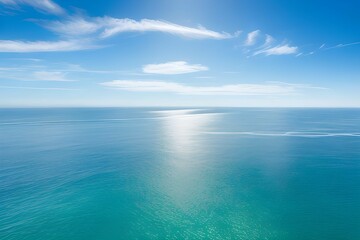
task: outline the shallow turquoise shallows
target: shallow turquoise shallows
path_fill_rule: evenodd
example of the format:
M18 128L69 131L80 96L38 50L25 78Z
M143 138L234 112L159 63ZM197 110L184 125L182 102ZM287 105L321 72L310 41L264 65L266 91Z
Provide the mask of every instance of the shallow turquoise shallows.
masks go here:
M60 109L0 109L0 240L73 240L172 239L317 240L360 240L360 109L312 109L210 108L187 109L141 108L84 108Z

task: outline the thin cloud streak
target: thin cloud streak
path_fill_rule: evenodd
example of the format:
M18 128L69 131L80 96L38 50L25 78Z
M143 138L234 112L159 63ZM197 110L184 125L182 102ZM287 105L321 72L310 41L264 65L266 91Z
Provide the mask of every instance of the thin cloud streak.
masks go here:
M360 44L360 41L356 42L355 42L343 44L338 44L338 45L326 48L322 48L325 50L333 49L338 48L348 47L349 46L356 45Z
M33 77L37 80L44 81L73 81L66 78L66 73L62 72L54 71L38 71L33 73Z
M200 64L189 64L185 61L173 61L175 62L170 62L159 64L150 64L143 66L143 69L142 69L144 73L157 74L166 74L170 75L175 74L182 74L196 72L209 70L208 69L207 67Z
M276 41L272 36L268 34L264 34L259 30L255 30L247 34L247 38L244 41L244 45L240 46L244 53L249 57L258 55L262 54L267 56L276 55L283 55L294 54L298 53L298 46L290 46L286 41L280 44L275 45Z
M0 88L11 89L16 89L33 90L55 90L68 91L72 91L79 90L81 89L65 88L48 88L44 87L46 88L40 87L25 87L9 86L4 86L0 85Z
M107 22L107 27L103 33L102 32L102 37L108 37L114 35L118 33L127 32L142 32L151 31L169 33L171 34L188 38L201 39L224 39L233 37L227 33L221 33L210 30L203 27L193 28L180 25L169 22L162 21L156 20L144 19L137 21L130 19L124 19L108 18L104 20Z
M20 69L13 68L15 69L8 68L10 69L5 69L0 77L1 80L10 80L31 81L46 81L67 82L72 82L76 80L67 79L67 75L68 73L69 72L44 70L34 71L29 68L18 68Z
M120 33L129 32L158 32L167 33L182 37L196 39L223 39L232 38L233 36L227 33L216 32L202 27L194 28L184 26L164 21L144 19L137 21L130 19L120 19L108 17L98 18L89 18L89 20L79 17L71 17L63 21L39 21L33 20L45 28L66 38L68 40L50 41L30 41L8 40L0 40L0 52L47 52L70 51L76 51L89 49L100 48L101 46L94 44L104 38L110 37Z
M254 31L253 31L249 33L248 32L247 39L245 41L245 46L251 46L255 44L260 34L260 30L256 30Z
M3 72L3 74L0 78L4 78L5 75L10 76L10 78L14 79L13 74L17 72L22 75L21 79L24 79L24 76L32 76L35 68L39 71L54 73L55 72L61 72L65 74L72 73L86 73L107 74L111 74L134 75L149 75L142 73L137 73L132 71L118 70L104 70L90 69L82 67L81 65L65 63L51 63L44 62L44 64L35 66L30 64L21 65L17 65L17 67L9 66L0 66L0 72ZM16 60L22 60L20 59L13 59Z
M267 47L270 46L274 41L275 43L275 39L270 35L266 34L265 43L264 42L263 47Z
M254 55L264 54L268 56L271 55L281 55L296 54L298 50L298 47L294 46L290 46L289 44L282 44L284 45L279 45L274 47L262 49L258 51L257 51L252 55L256 56Z
M158 32L167 33L182 37L196 39L223 39L232 38L232 35L224 32L218 32L206 29L207 28L201 27L194 28L160 20L142 19L138 21L126 18L122 19L105 16L105 17L84 18L79 16L75 16L63 21L56 21L40 22L40 24L49 30L61 35L74 36L94 34L98 34L102 38L107 38L125 32Z
M137 92L166 92L179 94L196 95L287 95L296 93L300 89L309 87L296 84L285 84L281 83L277 84L273 83L259 84L235 84L216 86L190 86L178 83L172 82L159 81L127 80L112 80L114 81L100 83L103 86L123 90Z
M50 0L0 0L0 4L2 4L6 5L10 7L17 7L20 5L28 5L42 12L44 12L50 14L61 15L67 13L64 9L54 2Z
M101 18L90 18L86 19L82 17L78 16L68 17L66 19L62 20L51 21L31 20L36 23L37 23L48 30L60 35L71 36L77 37L78 36L94 34L95 33L102 28L106 27L105 26Z
M66 51L70 51L90 49L98 48L98 46L91 44L87 41L83 40L82 41L78 40L77 41L73 40L63 41L27 41L5 40L0 40L0 52L24 52L22 53L29 52L51 52Z

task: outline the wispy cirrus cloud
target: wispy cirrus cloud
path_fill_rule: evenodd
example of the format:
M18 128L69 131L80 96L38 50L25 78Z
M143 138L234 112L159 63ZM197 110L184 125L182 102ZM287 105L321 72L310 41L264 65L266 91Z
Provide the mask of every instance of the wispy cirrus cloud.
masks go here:
M67 17L66 20L58 21L35 21L45 28L62 36L66 40L52 41L30 41L8 40L0 40L0 52L46 52L69 51L76 51L88 49L98 48L101 39L113 36L120 33L127 32L158 32L167 33L183 37L197 39L224 39L233 37L230 34L217 32L203 28L204 27L193 28L162 21L145 19L138 21L130 19L120 19L108 17L98 18L92 18L86 19L78 16L76 17Z
M266 56L273 55L284 55L293 54L297 53L298 49L299 48L295 46L291 46L288 44L281 44L283 45L278 45L274 47L265 48L257 51L253 54L255 55L262 54L268 55Z
M31 20L39 24L43 27L57 34L64 36L71 37L75 37L93 34L97 33L100 29L106 27L102 20L104 18L86 18L79 16L69 16L61 20L50 21L38 20Z
M210 30L200 26L196 28L180 25L169 22L157 20L144 19L137 21L131 19L127 19L105 18L106 27L103 33L102 32L102 37L108 37L114 35L118 33L127 32L160 32L167 33L188 38L201 39L224 39L233 37L230 34L222 32L222 33Z
M126 32L159 32L166 33L187 38L198 39L225 39L233 37L231 34L223 32L218 32L201 27L190 27L160 20L142 19L138 21L132 19L124 18L123 19L110 17L106 16L104 17L84 18L79 16L75 16L62 21L56 21L40 22L45 28L62 35L74 36L94 34L94 33L98 33L101 38L105 38Z
M269 34L263 34L260 30L256 30L248 33L243 45L241 47L244 53L248 55L248 57L262 54L267 56L274 55L285 55L294 54L298 53L298 46L292 46L285 41L279 44L274 37Z
M46 80L43 78L47 78L49 80L60 80L71 81L68 79L64 77L70 74L71 76L73 73L80 74L112 74L133 75L137 75L133 71L111 70L96 69L86 68L81 65L63 62L57 62L47 61L40 59L16 58L8 58L16 62L10 65L6 65L0 66L0 79L12 79L25 80L31 77L36 80ZM31 63L22 64L17 61L22 61L27 59ZM36 65L32 64L33 61L37 63Z
M101 17L89 17L77 15L73 16L68 15L63 8L50 0L0 0L0 3L12 6L16 6L24 4L29 5L39 10L55 14L63 14L62 19L58 20L32 20L38 23L43 27L61 36L62 40L56 41L30 41L8 40L0 40L0 52L46 52L69 51L77 51L99 47L102 39L111 37L122 33L131 32L157 32L175 35L175 36L194 39L212 39L219 40L240 37L240 30L233 34L211 30L201 26L195 27L191 27L177 24L161 20L147 19L136 20L127 18L116 18L107 16ZM286 44L274 45L275 39L271 36L267 34L263 34L259 29L248 33L243 45L245 53L255 55L263 54L267 56L272 55L283 55L297 53L297 47ZM175 69L172 73L162 73L160 74L181 74L181 70L177 73ZM176 69L180 69L181 65ZM188 71L184 70L185 74ZM195 70L188 70L191 72Z
M21 71L22 69L18 67L0 67L0 71Z
M35 80L48 81L73 81L66 78L66 73L58 71L37 71L33 73L33 76Z
M325 50L332 49L341 48L351 46L360 44L360 41L358 41L356 42L346 43L338 44L334 46L329 47L325 47L325 44L321 45L323 46L319 48Z
M29 87L19 86L21 87L17 86L8 86L0 85L0 88L11 89L16 89L33 90L54 90L59 91L57 90L64 91L68 91L79 90L81 89L67 88L57 88L41 87Z
M0 77L1 80L6 79L16 80L27 81L47 81L66 82L70 82L75 81L67 78L67 72L55 71L35 71L21 70L20 68L20 70L16 72L14 71L10 71L3 73Z
M44 12L50 14L60 15L65 13L66 12L64 9L54 2L50 0L0 0L0 3L13 8L22 5L28 5L42 12Z
M296 55L297 57L304 56L308 56L312 55L317 54L323 51L333 50L342 48L347 47L358 45L360 44L360 41L356 41L358 42L342 43L336 45L328 46L329 44L324 43L319 46L319 47L314 49L314 48L311 50L306 51L308 52L301 52Z
M267 34L265 36L265 41L262 47L267 47L271 45L271 44L275 42L275 40L271 35Z
M97 46L87 40L73 40L51 41L28 41L6 40L0 40L0 52L50 52L67 51L71 51L89 49L96 48Z
M102 86L123 90L137 92L167 92L179 94L196 95L284 95L295 94L299 89L304 88L312 87L298 84L278 83L250 84L234 84L215 86L191 86L178 83L174 82L158 81L130 80L113 80L113 81L101 83Z
M35 65L31 64L21 65L16 64L16 65L10 66L0 67L0 80L10 80L33 81L51 81L68 82L76 80L68 79L68 75L71 71L71 68L63 69L56 69L51 66L43 65Z
M251 46L255 44L257 40L257 39L260 35L260 30L257 30L253 31L247 34L247 37L244 44L247 46Z
M209 70L207 69L209 68L200 64L190 64L185 61L173 61L175 62L170 62L158 64L152 64L144 65L142 69L144 73L157 74L165 74L169 75L176 74L182 74L196 72Z

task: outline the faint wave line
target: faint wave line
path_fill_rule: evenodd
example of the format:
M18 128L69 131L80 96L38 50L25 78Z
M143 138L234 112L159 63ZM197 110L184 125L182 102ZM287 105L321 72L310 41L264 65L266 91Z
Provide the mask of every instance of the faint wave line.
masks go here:
M151 113L165 115L169 116L172 115L184 115L193 114L200 111L204 111L206 109L172 109L168 110L158 110L148 111Z
M303 137L310 138L329 137L360 137L360 133L339 133L319 132L292 132L274 133L254 132L203 132L204 134L219 135L241 135L256 136L277 137Z
M122 121L141 120L145 120L143 119L151 120L164 119L177 117L181 117L194 115L196 114L177 114L175 115L166 115L159 117L153 117L133 118L123 118L105 119L101 119L81 120L64 120L44 121L39 121L9 122L0 122L0 126L5 125L23 125L42 124L48 124L67 123L71 123L92 122L111 122ZM202 115L216 115L221 114L223 113L202 113Z
M147 118L124 118L106 119L101 119L83 120L65 120L47 121L37 121L19 122L4 122L0 123L0 125L17 125L36 124L42 124L65 123L84 122L98 122L117 121L128 121L132 120L151 119L158 119L162 117L149 117Z

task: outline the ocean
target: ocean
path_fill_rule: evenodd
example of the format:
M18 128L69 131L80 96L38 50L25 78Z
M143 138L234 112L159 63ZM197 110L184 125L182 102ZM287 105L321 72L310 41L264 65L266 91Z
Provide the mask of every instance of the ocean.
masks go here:
M29 109L0 109L0 240L70 240L177 239L316 240L360 240L360 109L282 108L37 108Z

